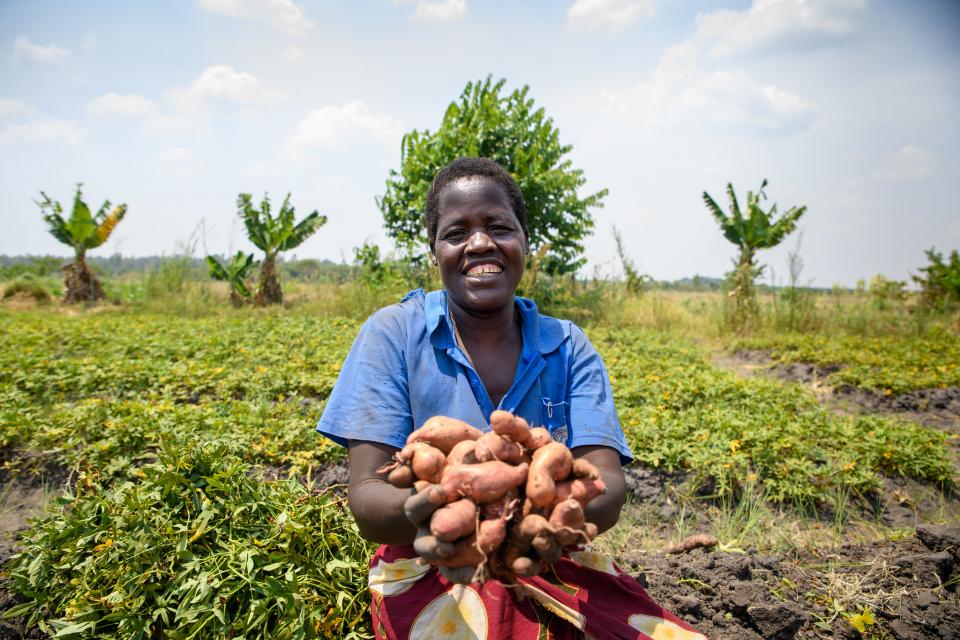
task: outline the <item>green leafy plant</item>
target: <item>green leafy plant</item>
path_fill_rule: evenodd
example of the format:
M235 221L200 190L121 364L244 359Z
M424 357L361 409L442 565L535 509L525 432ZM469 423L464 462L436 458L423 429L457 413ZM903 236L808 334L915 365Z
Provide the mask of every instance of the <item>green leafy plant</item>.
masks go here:
M41 191L42 200L37 202L49 227L49 232L59 241L73 248L75 253L73 262L64 267L65 277L65 288L64 303L91 302L103 299L105 295L102 286L85 261L86 252L105 243L116 226L126 214L127 207L124 203L112 209L110 201L106 199L96 214L92 214L89 207L82 199L82 183L78 183L70 216L65 220L60 202L52 200L47 194Z
M255 299L256 303L262 305L283 303L283 295L276 264L277 254L297 247L327 222L327 216L319 214L316 209L299 222L295 222L295 209L290 203L290 193L286 196L277 215L273 217L268 196L264 195L259 208L253 207L251 194L241 193L237 201L238 212L246 227L248 237L254 245L265 253L260 272L260 279Z
M923 300L928 306L941 309L954 307L960 304L960 255L957 250L953 250L945 260L942 254L932 248L925 251L929 264L919 269L923 276L913 276L913 280L921 287Z
M703 192L703 200L708 209L720 226L725 238L739 247L740 255L734 263L735 267L729 276L732 286L731 294L735 302L734 324L742 328L757 312L754 282L762 272L762 267L756 264L756 251L776 246L790 233L795 230L797 221L807 211L805 206L793 207L778 218L776 204L766 211L761 208L759 199L767 197L764 191L768 183L765 179L757 193L747 191L745 213L741 209L732 185L728 182L727 193L730 203L730 213L725 213L707 192Z
M617 254L624 271L626 290L633 295L640 295L645 292L651 279L648 275L640 273L627 253L620 231L614 226L613 233Z
M366 558L373 549L360 536L342 500L312 491L295 480L266 481L226 451L194 439L166 442L158 463L142 468L142 480L105 486L92 474L81 475L73 492L61 499L61 509L36 524L9 566L10 587L28 599L7 612L7 616L23 616L46 633L65 638L235 638L239 637L304 638L357 638L370 636L365 620L369 597L366 587Z
M251 293L245 282L255 264L253 254L245 254L239 250L232 259L225 264L219 262L215 256L209 255L206 258L210 276L214 279L227 282L230 287L230 298L232 306L239 308L251 298Z
M385 193L377 200L388 233L414 261L422 262L426 252L426 236L423 216L426 196L433 179L440 168L459 157L486 157L495 160L513 176L522 191L527 209L530 246L534 253L545 244L551 245L541 267L548 273L572 273L585 263L582 240L592 231L594 223L591 211L601 207L606 188L580 198L579 193L586 181L582 170L574 168L568 156L573 147L560 143L558 130L543 109L536 106L527 86L507 94L503 90L506 80L493 81L489 76L486 80L468 83L458 99L449 105L437 131L414 130L403 136L401 169L389 171Z

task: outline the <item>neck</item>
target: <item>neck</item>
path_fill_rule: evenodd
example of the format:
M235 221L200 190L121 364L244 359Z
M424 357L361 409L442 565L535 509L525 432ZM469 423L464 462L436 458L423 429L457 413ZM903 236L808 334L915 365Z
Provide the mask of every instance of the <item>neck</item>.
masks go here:
M513 340L518 330L515 314L517 313L513 301L504 307L491 312L481 313L474 312L460 307L448 297L447 301L448 307L462 340L473 342L494 343Z

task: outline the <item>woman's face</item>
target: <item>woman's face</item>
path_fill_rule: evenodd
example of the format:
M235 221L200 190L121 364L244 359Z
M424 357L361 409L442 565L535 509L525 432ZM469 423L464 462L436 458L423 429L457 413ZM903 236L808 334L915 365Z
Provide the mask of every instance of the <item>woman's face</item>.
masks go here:
M514 294L523 273L527 246L525 235L513 211L505 190L498 184L484 177L467 177L452 182L441 191L439 198L439 213L434 252L443 282L449 296L458 307L477 312L491 312L513 303Z

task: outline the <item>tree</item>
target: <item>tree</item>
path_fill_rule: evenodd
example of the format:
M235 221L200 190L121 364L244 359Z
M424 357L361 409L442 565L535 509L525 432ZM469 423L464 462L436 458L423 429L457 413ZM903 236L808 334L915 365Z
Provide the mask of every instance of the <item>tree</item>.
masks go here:
M65 279L64 302L70 304L81 302L93 302L104 298L105 294L99 281L89 268L85 260L86 252L105 243L116 226L125 216L127 205L121 204L110 210L111 204L109 200L105 201L96 214L92 215L88 205L82 200L82 183L78 183L70 217L65 221L61 204L53 200L45 193L41 191L42 200L37 202L49 227L49 232L59 241L72 247L75 253L74 261L63 268Z
M912 276L913 280L921 287L923 302L930 307L943 309L960 304L960 255L957 250L953 250L945 261L942 254L932 248L925 251L929 264L918 269L923 273L923 277Z
M602 207L602 200L607 194L606 188L582 198L577 194L586 181L582 170L573 168L568 156L573 147L559 143L559 132L542 108L536 108L526 86L507 95L501 93L505 80L494 82L488 75L487 80L468 83L457 101L451 102L437 131L413 130L403 137L400 171L390 170L384 195L375 201L383 216L388 234L411 259L418 262L424 258L427 241L424 222L425 199L433 178L440 168L459 157L467 156L491 158L509 171L520 187L527 207L531 249L534 254L541 245L551 245L542 268L551 273L573 272L584 264L582 240L591 233L594 223L590 210Z
M238 213L245 225L249 240L266 254L261 265L259 283L255 301L258 305L275 304L282 304L283 297L278 274L276 268L276 257L280 253L297 247L328 221L326 217L315 210L295 225L295 209L290 203L290 194L288 193L276 217L272 217L269 199L265 193L259 209L253 208L251 194L240 193L237 201Z
M205 256L210 276L217 280L228 282L230 289L230 297L231 303L235 308L239 308L251 298L251 293L246 284L245 280L249 275L254 265L254 254L245 254L239 250L236 255L226 264L222 264L212 255Z
M795 230L797 221L806 212L806 206L791 208L778 219L776 203L766 212L760 206L760 198L767 199L764 190L768 183L764 179L757 194L748 190L746 200L746 216L741 211L732 184L728 183L727 192L730 203L730 215L725 214L707 192L703 192L703 199L708 209L717 221L726 239L740 248L740 255L730 276L733 286L731 294L735 302L735 325L742 326L757 310L753 287L754 281L762 272L763 267L755 265L755 255L758 250L776 246L790 233Z

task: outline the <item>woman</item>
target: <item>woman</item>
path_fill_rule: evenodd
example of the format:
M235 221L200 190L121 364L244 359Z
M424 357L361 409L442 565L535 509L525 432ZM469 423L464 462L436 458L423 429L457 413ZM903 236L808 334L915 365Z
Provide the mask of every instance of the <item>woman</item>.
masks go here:
M418 561L411 545L417 530L404 516L403 505L412 491L393 487L375 472L404 445L407 435L432 415L449 415L486 430L491 412L500 407L523 417L532 425L544 425L578 457L587 458L600 470L608 492L589 503L586 516L603 531L616 524L626 491L621 465L632 458L616 416L609 381L601 359L581 330L572 323L540 315L532 301L515 297L529 247L525 207L520 190L510 175L490 159L461 158L440 170L427 197L426 222L433 262L439 269L445 290L431 293L412 291L398 304L380 310L366 322L351 349L317 429L349 450L349 504L363 537L382 544L371 561L372 618L376 638L647 638L704 638L654 603L638 583L600 555L578 551L566 554L547 574L506 585L496 580L467 586L452 584L428 564Z

